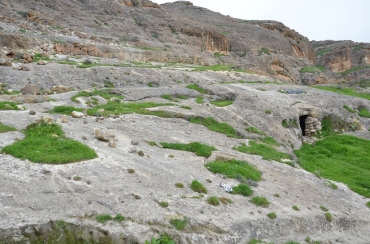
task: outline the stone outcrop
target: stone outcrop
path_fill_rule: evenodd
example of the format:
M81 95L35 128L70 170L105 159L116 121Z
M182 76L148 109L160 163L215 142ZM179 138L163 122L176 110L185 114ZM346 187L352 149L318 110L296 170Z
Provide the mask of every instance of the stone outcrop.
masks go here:
M55 44L54 48L56 53L62 54L81 55L87 55L99 57L108 57L109 55L100 50L96 45L89 44L73 43L67 43L63 44Z
M30 42L29 38L23 36L17 35L0 34L0 47L6 47L12 49L25 49L30 48Z

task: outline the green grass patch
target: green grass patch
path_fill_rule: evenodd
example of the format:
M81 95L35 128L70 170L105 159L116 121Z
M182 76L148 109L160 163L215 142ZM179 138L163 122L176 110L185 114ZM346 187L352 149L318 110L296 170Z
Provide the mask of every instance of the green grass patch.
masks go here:
M211 104L212 104L219 107L225 107L233 104L233 101L229 101L225 100L223 101L212 101Z
M189 98L185 95L177 95L176 98L186 100L184 99L188 99Z
M204 104L204 98L202 96L198 96L196 99L196 103L200 104Z
M167 94L163 94L161 97L161 98L169 100L173 100L173 97L171 95Z
M74 102L78 102L77 98L80 97L87 97L98 96L103 97L103 98L108 100L112 98L116 98L121 100L125 97L124 96L112 93L111 93L110 89L105 89L101 90L95 90L92 92L88 92L84 91L80 92L77 94L71 97L71 100Z
M17 129L11 126L9 126L5 125L0 122L0 133L3 133L13 131L17 131Z
M362 88L365 88L370 87L370 80L362 80L356 83L355 84Z
M268 213L267 216L268 218L272 219L276 219L277 217L276 213L274 212L270 212L272 213Z
M193 152L197 155L200 156L207 157L211 156L212 152L218 150L212 146L208 146L208 145L197 142L193 142L188 144L174 143L170 143L162 142L160 143L163 147L164 148L169 149L186 151Z
M370 202L368 202L367 201L366 206L370 208Z
M103 215L98 215L95 217L96 221L97 221L103 224L107 222L108 221L110 221L121 222L125 220L125 217L120 214L118 214L114 217L110 216L112 215L106 214L101 214Z
M316 56L321 56L327 53L333 52L332 51L332 49L322 49L324 50L319 50L321 51L316 52Z
M270 243L257 239L253 239L251 240L246 244L272 244L274 243Z
M170 224L176 228L176 230L182 230L186 227L187 221L188 223L187 217L184 217L183 220L179 219L172 219L170 220Z
M225 205L232 204L233 202L231 199L223 197L220 197L219 199L221 203L223 203Z
M268 207L270 203L265 197L257 196L255 197L254 197L249 201L252 203L258 206L264 207Z
M308 171L317 174L322 177L338 182L342 182L348 185L351 190L366 197L370 197L370 154L369 156L370 141L349 135L334 135L321 140L317 141L315 145L304 144L300 150L295 151L295 153L299 158L301 166Z
M363 107L364 108L359 108L359 116L367 118L370 118L370 113L368 109Z
M145 109L150 108L162 106L170 106L174 104L170 103L156 103L150 102L138 103L134 102L126 103L118 103L114 101L109 101L109 102L103 105L99 105L87 110L87 113L90 115L103 114L101 115L106 116L110 114L120 115L121 114L129 114L133 113L147 115L152 115L162 117L170 118L174 117L171 113L163 111L150 111ZM105 111L101 112L99 112L103 110Z
M260 48L262 49L258 51L259 55L258 53L259 56L265 54L270 55L268 48L262 47L264 48Z
M313 86L313 88L320 89L320 90L329 91L344 95L356 97L363 98L369 100L370 100L370 94L362 93L357 93L355 89L351 88L334 87L330 86Z
M292 209L296 211L297 211L301 210L296 206L292 206Z
M184 105L179 107L181 107L181 108L190 110L193 109L189 106L186 106Z
M206 187L203 186L203 184L196 180L193 180L190 185L190 188L194 191L200 193L205 193L206 195L207 191Z
M233 194L239 194L245 196L249 196L253 195L253 191L250 187L249 185L245 184L239 184L239 185L232 188L233 190Z
M196 66L192 67L194 71L228 71L243 72L247 72L246 70L240 69L235 68L235 66L228 64L215 64L217 65L207 66Z
M220 201L218 197L214 196L210 196L209 198L208 196L207 202L212 205L217 206L220 204Z
M292 119L284 119L282 122L282 126L285 128L298 128L298 122L296 120Z
M332 222L333 217L332 216L330 213L325 213L326 220L329 222Z
M168 207L169 206L168 202L161 201L160 203L159 201L159 205L164 208Z
M151 146L157 146L156 142L152 141L151 141L147 143Z
M159 238L155 238L153 237L150 241L146 240L145 243L146 244L176 244L176 242L172 239L169 237L165 235L161 235Z
M12 102L0 102L0 110L19 110L16 103Z
M62 164L76 162L96 158L97 154L89 147L77 141L66 138L60 125L54 123L50 124L43 123L39 125L35 124L28 125L25 131L25 139L21 140L3 148L1 152L12 155L21 159L27 159L33 162L49 164Z
M196 84L190 84L186 86L186 88L195 90L202 94L206 94L207 92L207 91L201 88Z
M249 147L248 145L247 147L245 143L242 143L239 147L235 147L232 149L248 154L258 155L262 156L262 159L267 160L274 160L282 163L281 159L289 159L289 155L285 153L277 151L276 149L268 145L258 143L253 141L249 141Z
M70 114L74 111L80 112L83 112L83 108L79 108L71 106L57 106L55 107L51 110L48 111L48 113L57 114L72 115Z
M178 183L180 182L176 183L175 184L176 187L181 189L185 187L184 186L183 183Z
M260 130L255 127L252 126L245 129L248 133L249 132L260 135L266 135L265 132L260 131Z
M219 173L224 175L228 177L228 178L232 178L236 179L241 176L242 177L246 179L250 179L252 180L259 181L263 178L261 176L262 174L258 169L248 163L249 162L238 160L230 160L228 161L222 162L218 161L214 161L206 164L205 167L210 171L213 173Z
M343 108L347 110L348 112L355 113L356 111L348 106L347 105L343 105Z
M327 69L323 66L319 65L315 66L307 66L303 67L300 71L302 73L320 73L326 70Z
M223 54L219 52L215 52L214 55L215 58L218 58L224 56L229 56L224 54Z
M274 138L270 137L264 137L260 139L261 141L269 145L276 146L280 146L280 145Z
M205 118L195 117L188 120L192 123L199 124L206 126L209 130L221 133L233 138L242 138L242 137L238 135L237 131L230 125L226 123L221 123L216 120L212 117Z
M361 66L356 66L358 67L354 67L339 73L340 74L344 75L354 72L365 69L365 68L369 68L370 66L363 67Z

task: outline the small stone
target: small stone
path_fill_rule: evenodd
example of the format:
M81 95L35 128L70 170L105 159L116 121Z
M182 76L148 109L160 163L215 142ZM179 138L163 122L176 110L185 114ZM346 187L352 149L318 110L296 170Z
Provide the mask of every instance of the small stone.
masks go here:
M35 115L37 113L33 110L30 110L29 114L31 115Z
M85 119L83 122L83 124L87 124L89 122Z
M109 147L114 148L116 148L116 142L114 141L110 141L109 143Z
M87 137L86 136L82 136L82 140L87 140Z
M129 147L128 151L129 153L133 153L137 152L137 148L133 146Z
M72 112L72 117L75 118L83 118L85 116L84 113L75 111Z
M68 123L69 121L67 116L63 115L61 119L62 123Z
M133 145L138 145L139 143L139 141L137 140L132 140L131 143Z

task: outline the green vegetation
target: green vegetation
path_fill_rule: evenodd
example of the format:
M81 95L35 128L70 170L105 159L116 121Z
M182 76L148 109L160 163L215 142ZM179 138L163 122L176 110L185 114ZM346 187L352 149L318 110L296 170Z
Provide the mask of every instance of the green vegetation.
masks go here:
M333 217L332 216L330 213L325 213L325 218L326 216L327 221L332 222Z
M121 222L125 220L125 217L120 214L118 214L114 217L110 216L112 215L106 214L102 214L104 215L98 215L95 217L96 221L97 221L103 224L108 221L111 220L118 222Z
M321 206L320 205L320 209L325 212L329 211L329 209L325 208L327 207Z
M195 117L188 120L192 123L199 124L206 126L209 130L214 131L225 134L226 135L229 137L236 138L241 138L241 136L239 136L236 130L230 125L226 123L221 123L217 121L212 117L205 118Z
M50 61L51 59L47 57L43 57L42 54L38 53L37 53L33 55L33 59L32 62L45 61Z
M188 144L172 143L161 142L160 144L164 147L163 148L169 149L186 151L193 152L197 155L200 156L207 157L211 156L212 152L218 150L212 146L208 146L208 145L197 142L193 142Z
M235 194L239 194L245 196L249 196L253 195L253 191L250 187L249 185L245 184L239 184L239 185L232 188L233 189L233 193Z
M320 73L326 70L326 68L325 67L320 65L315 65L317 66L307 66L303 67L300 71L302 73Z
M3 133L13 131L17 131L17 129L13 127L5 125L0 122L0 133Z
M289 156L285 153L280 152L271 146L263 144L259 144L259 143L253 141L249 141L249 147L248 145L247 147L245 143L243 143L238 147L234 147L233 149L244 153L263 156L262 157L262 159L267 160L274 160L282 163L281 159L289 159Z
M322 49L324 50L319 50L321 51L316 52L316 56L321 56L327 53L333 52L332 51L332 49Z
M264 207L268 207L270 203L265 197L255 196L257 197L253 197L250 201L252 203L258 206Z
M320 89L320 90L329 91L344 95L356 97L363 98L369 100L370 100L370 94L363 93L359 93L357 92L352 88L333 87L330 86L313 86L313 88Z
M58 106L54 107L54 109L48 111L48 112L53 114L57 114L72 115L70 114L74 111L80 112L83 112L83 110L82 108L78 108L71 106Z
M276 213L274 212L270 212L272 213L268 213L267 216L268 218L272 219L276 219L277 217Z
M299 242L291 241L287 242L283 244L301 244Z
M54 123L48 124L44 122L40 124L32 124L28 126L25 131L25 139L18 141L11 145L4 147L1 152L9 154L22 159L28 159L33 162L39 163L56 164L62 164L76 162L84 160L96 158L97 154L87 146L77 141L66 138L60 125Z
M370 68L370 66L364 66L366 67L360 66L356 66L358 67L354 67L339 73L339 74L346 75L346 74L361 70L365 69L366 68Z
M204 98L202 96L198 96L196 99L196 103L201 104L205 103L204 102Z
M151 241L146 240L145 243L146 244L176 244L176 242L169 237L165 235L161 235L160 237L156 239L157 238L152 238Z
M16 104L17 103L11 102L0 102L0 110L18 110L18 108Z
M186 88L195 90L202 94L206 94L207 92L207 91L201 88L196 84L190 84L186 86Z
M296 211L297 211L301 210L296 206L292 206L292 209Z
M222 162L218 161L214 161L206 164L205 167L213 173L219 173L231 178L237 179L238 177L242 177L246 179L252 179L250 180L260 181L262 177L261 178L261 173L257 168L247 163L249 162L238 160L230 160L228 161Z
M363 49L363 45L359 44L355 44L354 47L354 51L362 50Z
M203 184L196 180L193 180L191 184L190 183L190 188L194 191L200 193L205 193L205 194L207 193L207 189L203 186Z
M147 143L151 146L157 146L156 142L152 141L151 141Z
M370 147L370 141L349 135L334 135L321 140L317 141L315 145L304 144L300 150L294 151L299 158L301 166L306 170L313 173L319 173L320 176L334 181L345 183L353 191L366 197L370 197L370 157L368 150Z
M246 244L272 244L274 243L270 243L257 239L253 239L251 240Z
M212 205L216 206L220 204L219 198L215 196L210 196L209 198L208 196L207 202Z
M266 115L267 114L271 114L273 112L270 110L265 110Z
M224 56L229 56L224 54L223 54L219 52L215 52L214 55L215 58L218 58Z
M161 97L161 98L169 100L173 100L173 97L171 95L167 94L163 94Z
M181 183L175 183L175 186L178 188L184 188L184 185Z
M362 80L356 83L355 84L362 88L365 88L370 87L370 80Z
M243 72L247 72L247 71L240 69L235 68L233 65L227 64L215 64L217 65L207 66L196 66L192 67L194 71L228 71Z
M252 127L249 127L245 129L246 131L260 135L266 135L265 132L263 132L259 130L255 127L251 126Z
M366 206L370 208L370 202L368 202L367 201Z
M170 220L170 224L174 226L176 229L177 230L183 230L185 227L188 221L186 216L185 218L184 216L183 220L177 219L172 219Z
M261 141L267 144L274 146L279 146L281 145L277 142L276 141L274 138L270 137L264 137L260 139Z
M219 199L221 203L223 203L225 205L232 204L233 202L231 199L223 197L220 197Z
M284 119L282 122L282 126L285 128L298 128L298 122L296 120L292 119L286 120L288 119Z
M189 98L185 95L180 95L182 94L178 95L177 94L176 98L181 99L187 99Z
M130 168L126 170L128 171L127 172L131 174L135 173L135 170Z
M112 98L116 98L122 100L124 97L122 95L118 95L113 93L111 93L110 89L96 90L96 89L92 92L87 92L83 91L71 97L71 100L74 102L78 102L77 98L80 97L86 97L99 96L104 98L108 100Z
M170 118L175 116L168 112L162 111L150 111L145 108L150 108L162 106L170 106L174 104L170 103L156 103L150 102L138 103L134 102L130 103L118 103L114 101L109 101L107 104L103 105L99 105L87 110L87 113L90 115L102 114L102 115L106 116L110 114L120 115L121 114L129 114L133 113L147 115L154 115L154 116ZM101 112L99 112L103 110L105 111Z
M26 30L22 29L17 30L22 33L26 33Z
M159 201L159 205L164 208L168 207L169 206L168 202L161 201L160 203Z
M259 56L265 54L270 55L269 50L268 48L262 47L264 48L260 48L262 49L258 51L259 55L258 53Z
M359 116L367 118L370 118L370 113L368 109L364 107L360 108L359 109Z
M193 109L189 106L184 106L186 105L182 106L179 107L190 110Z
M348 112L355 113L356 111L348 106L347 105L343 105L343 109L344 107Z
M230 101L225 100L221 101L213 101L210 103L216 106L223 107L225 107L233 104L233 101Z

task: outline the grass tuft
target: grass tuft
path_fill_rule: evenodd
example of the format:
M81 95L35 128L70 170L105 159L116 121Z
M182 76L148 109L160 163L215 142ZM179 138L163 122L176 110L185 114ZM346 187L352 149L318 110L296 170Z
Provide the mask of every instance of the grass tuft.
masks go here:
M301 210L296 206L292 206L292 209L296 211L297 211Z
M197 155L200 156L207 157L211 156L212 152L218 150L212 146L208 146L208 145L197 142L193 142L188 144L172 143L161 142L160 144L164 147L163 148L169 149L186 151L193 152Z
M223 197L220 197L219 199L221 203L223 203L225 205L232 204L233 202L231 199Z
M276 213L274 212L270 212L272 213L268 213L267 216L268 217L271 219L276 219L277 217Z
M3 133L13 131L17 131L17 129L13 127L5 125L0 122L0 133Z
M330 213L325 213L325 218L326 216L327 221L332 222L333 217L332 216Z
M217 206L220 204L219 198L215 196L210 196L207 200L208 203L212 205Z
M174 226L176 229L177 230L182 230L186 227L187 221L188 223L187 217L186 218L185 216L183 220L179 219L172 219L170 220L170 224Z
M204 104L204 98L202 96L198 96L196 99L196 103L200 104Z
M11 102L0 102L0 110L19 110L16 104L17 103Z
M168 207L169 206L168 202L161 201L160 203L159 201L159 205L164 208Z
M190 84L186 86L186 88L195 90L202 94L206 94L207 92L207 91L201 88L196 84Z
M178 188L184 188L184 187L183 183L175 183L175 186Z
M258 206L264 207L268 207L270 203L265 197L257 196L255 197L254 197L249 201Z
M205 194L207 193L207 189L203 186L203 184L196 180L193 180L190 186L191 189L196 192L201 193L205 193Z
M359 108L359 116L367 118L370 118L370 113L368 109L363 107L364 108Z
M357 112L356 111L348 106L347 105L343 105L343 109L344 107L348 112L353 113Z
M266 135L265 132L263 132L259 130L255 127L252 126L245 129L248 133L249 132L260 135Z
M251 189L249 185L244 184L240 184L237 186L233 187L233 193L235 194L239 194L245 196L249 196L253 195L253 190Z
M281 145L277 142L276 142L274 138L270 137L263 137L265 138L261 138L260 140L265 143L269 145L275 146L279 146Z
M57 106L55 107L51 110L48 111L48 113L54 114L58 114L71 115L73 111L82 112L83 112L83 108L79 108L71 106Z
M225 107L233 104L233 101L230 101L225 100L221 101L214 101L210 103L212 104L219 107Z
M209 130L214 131L225 134L226 135L229 137L236 138L241 138L241 136L239 136L236 130L230 125L226 123L221 123L216 120L212 117L204 118L196 117L194 118L190 118L190 120L188 120L192 123L199 124L206 126Z
M260 181L261 179L261 173L257 168L247 163L249 162L238 160L228 160L230 161L223 162L215 161L208 163L205 165L207 169L214 173L219 173L224 175L228 177L229 178L233 178L235 179L241 176L242 177L246 179L251 179L256 181Z

